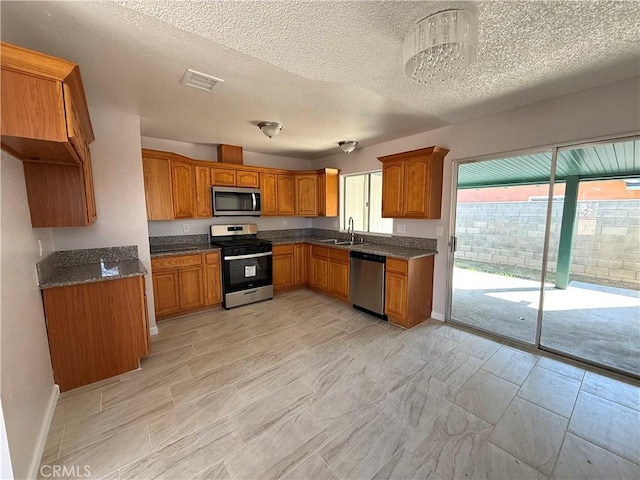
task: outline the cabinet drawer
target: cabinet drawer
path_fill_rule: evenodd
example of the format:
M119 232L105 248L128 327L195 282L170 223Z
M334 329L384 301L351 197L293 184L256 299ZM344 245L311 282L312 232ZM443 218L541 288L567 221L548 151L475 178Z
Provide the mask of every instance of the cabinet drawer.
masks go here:
M386 271L401 273L406 275L408 272L408 261L404 260L392 258L387 258L386 263Z
M274 246L273 247L273 256L280 255L293 254L294 250L294 246L292 245L276 245Z
M329 258L333 261L344 263L349 263L349 256L350 254L348 250L334 249L333 248L329 250Z
M191 266L202 265L202 257L201 253L196 255L186 255L166 257L156 258L151 258L152 271L158 270Z
M205 260L206 264L213 264L220 263L220 254L219 252L215 252L213 253L209 253L205 254Z
M312 249L311 252L312 256L317 257L321 257L328 258L329 256L329 249L326 247L319 246L315 245L312 245Z

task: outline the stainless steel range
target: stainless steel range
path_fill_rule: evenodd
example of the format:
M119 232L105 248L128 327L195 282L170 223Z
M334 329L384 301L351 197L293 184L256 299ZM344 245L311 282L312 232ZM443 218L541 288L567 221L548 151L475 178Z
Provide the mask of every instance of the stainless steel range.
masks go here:
M226 309L273 298L272 259L272 246L271 242L257 238L257 224L245 224L243 225L210 225L210 240L213 245L218 246L222 249L223 295L223 305Z

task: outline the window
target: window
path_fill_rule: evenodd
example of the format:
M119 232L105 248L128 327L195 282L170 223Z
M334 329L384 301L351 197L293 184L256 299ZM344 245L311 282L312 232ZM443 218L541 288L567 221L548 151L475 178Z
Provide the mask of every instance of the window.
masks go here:
M344 194L342 224L343 229L347 231L349 218L353 218L355 231L375 233L391 234L393 230L393 220L389 218L382 218L382 171L363 174L349 175L344 177Z

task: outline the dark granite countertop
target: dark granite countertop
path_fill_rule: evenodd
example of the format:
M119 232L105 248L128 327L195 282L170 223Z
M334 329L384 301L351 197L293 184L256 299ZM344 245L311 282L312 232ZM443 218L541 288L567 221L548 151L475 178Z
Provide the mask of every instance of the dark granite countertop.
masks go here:
M299 243L306 243L334 248L375 254L404 259L410 259L434 255L438 253L436 250L429 250L397 246L368 243L351 245L336 245L320 241L325 237L303 236L305 237L284 237L272 239L273 245L279 245Z
M151 246L150 251L151 258L163 257L179 255L183 255L216 252L221 250L221 249L208 243L186 244L177 243L175 244L170 244Z
M39 287L43 289L104 281L141 276L146 275L147 271L139 259L133 260L120 260L80 265L62 266L57 266L41 279Z

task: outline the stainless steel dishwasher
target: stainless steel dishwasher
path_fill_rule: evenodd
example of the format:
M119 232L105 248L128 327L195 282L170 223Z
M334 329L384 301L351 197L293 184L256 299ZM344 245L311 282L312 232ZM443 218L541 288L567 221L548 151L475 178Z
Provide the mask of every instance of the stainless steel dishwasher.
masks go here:
M358 309L375 316L386 320L387 316L384 314L386 257L379 255L354 251L350 251L350 300L354 308Z

